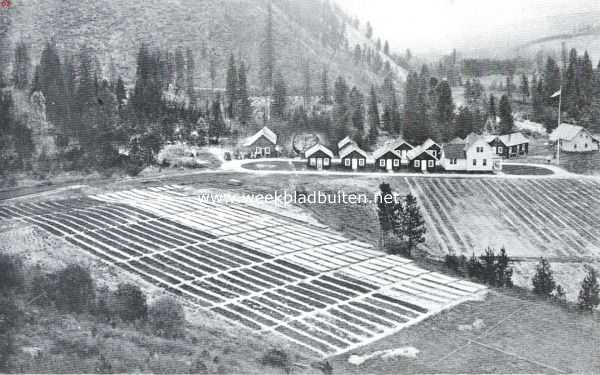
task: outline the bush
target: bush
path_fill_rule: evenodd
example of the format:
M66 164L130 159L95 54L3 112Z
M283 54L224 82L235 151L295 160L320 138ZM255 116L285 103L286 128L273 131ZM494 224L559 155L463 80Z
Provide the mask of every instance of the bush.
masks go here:
M156 335L169 338L174 338L183 335L186 320L184 310L177 300L171 297L166 296L158 299L149 307L148 316L150 326Z
M264 354L260 360L260 363L265 366L269 366L277 368L282 368L287 372L285 373L290 373L292 368L292 362L288 354L284 351L280 349L274 349L271 349Z
M533 288L533 292L538 295L547 297L550 296L555 289L556 288L556 284L554 280L552 271L548 262L545 258L541 258L539 263L536 267L536 272L532 280Z
M492 248L488 248L483 256L477 258L474 253L467 263L466 268L468 276L486 284L498 287L513 287L512 278L513 270L509 265L511 261L504 248L501 249L499 254L497 256Z
M24 279L22 263L18 257L6 254L0 254L0 292L7 292L11 290L18 289L22 288L24 284Z
M142 290L136 285L125 283L120 283L114 294L115 300L114 299L116 313L124 322L129 322L146 319L147 315L147 306L146 297Z
M94 283L89 271L81 266L73 264L58 272L56 279L56 305L60 310L76 313L80 313L89 311L93 305L95 294L95 288Z
M454 254L446 254L444 262L447 268L453 271L457 274L464 277L467 272L467 259L465 255L458 256Z
M578 297L578 305L581 310L590 312L600 304L600 286L598 282L597 273L595 269L588 265L585 266L586 271L586 275L584 279L581 284L581 288Z

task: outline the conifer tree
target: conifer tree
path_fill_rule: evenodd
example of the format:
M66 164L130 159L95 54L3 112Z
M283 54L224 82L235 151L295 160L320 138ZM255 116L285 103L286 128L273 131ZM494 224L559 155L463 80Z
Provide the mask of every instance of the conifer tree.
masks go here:
M175 56L176 78L176 86L177 90L185 90L186 75L185 74L185 60L183 50L181 46L176 48Z
M330 96L329 91L329 85L328 72L327 68L324 68L322 72L321 79L321 102L326 105L331 104Z
M273 88L272 103L272 112L273 116L281 120L285 119L285 114L287 103L287 87L282 75L279 71L275 75L275 79Z
M386 40L384 44L384 48L383 50L384 54L389 56L390 52L389 44L387 40Z
M123 105L123 104L126 99L126 91L123 80L121 76L119 76L117 82L115 92L117 100L119 107Z
M505 94L501 98L499 106L500 128L500 134L510 134L514 125L514 120L511 107L509 98Z
M238 70L238 88L239 110L239 119L242 125L247 125L251 118L252 114L252 110L248 92L247 81L247 70L244 61L240 61L240 66Z
M554 100L550 97L561 88L561 74L560 69L554 59L548 56L546 64L543 77L544 85L544 102L548 105L554 105Z
M229 59L228 66L226 74L226 92L225 94L227 102L227 116L230 118L234 118L236 115L236 103L239 92L238 89L238 73L234 56L235 55L231 54Z
M584 279L581 284L581 288L578 295L578 305L580 309L586 311L590 311L590 312L600 304L600 284L599 286L597 271L589 265L585 266L586 275Z
M190 99L191 103L195 102L194 78L195 74L195 65L194 56L191 48L187 48L186 53L186 78L187 94Z
M523 103L527 103L527 99L529 98L530 94L529 83L528 78L526 74L523 74L521 78L520 92L522 96Z
M454 134L452 129L452 124L455 106L453 102L452 93L449 83L444 80L437 85L436 89L437 99L436 118L438 126L438 131L444 140L449 140Z
M425 240L424 236L426 232L425 223L416 199L410 192L405 198L403 218L403 224L404 232L408 240L407 256L411 256L413 250L419 243L423 243Z
M31 61L28 46L22 41L16 45L13 67L13 83L15 87L19 89L23 89L27 87L30 81Z
M368 112L369 129L368 138L368 142L371 146L375 145L379 133L380 121L378 105L378 101L374 86L372 86L370 92Z
M549 262L545 258L541 258L540 261L536 267L536 272L532 280L533 288L533 292L538 295L547 297L550 296L556 287L556 284L553 277L553 273L550 266Z

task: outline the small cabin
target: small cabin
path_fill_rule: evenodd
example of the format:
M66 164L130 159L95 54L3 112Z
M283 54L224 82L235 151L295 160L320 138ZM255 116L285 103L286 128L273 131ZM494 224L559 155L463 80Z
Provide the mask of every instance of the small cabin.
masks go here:
M397 151L389 147L382 147L374 152L373 157L375 160L375 168L390 171L397 170L401 168L402 164L402 157L399 151Z
M520 132L499 136L489 138L488 141L489 145L495 150L495 154L505 159L521 156L527 156L529 149L529 140Z
M423 146L418 146L412 150L408 155L410 161L409 168L415 171L427 172L431 172L436 170L439 165L439 161L437 157L433 155L430 151L426 150Z
M435 157L438 161L441 160L442 154L442 149L441 145L437 144L436 142L429 138L420 146L425 150Z
M320 144L316 144L316 145L312 147L305 151L305 157L307 160L307 166L310 168L314 168L319 170L324 169L330 169L334 155L332 151L326 147Z
M260 158L277 157L277 135L268 128L264 127L252 136L246 139L242 147L244 151L254 158Z
M367 162L367 153L355 144L352 143L345 146L339 153L341 164L343 168L355 170L360 169L365 169Z
M410 152L415 147L402 139L400 139L392 144L391 148L392 150L397 152L401 157L401 165L409 166L408 165L408 152Z

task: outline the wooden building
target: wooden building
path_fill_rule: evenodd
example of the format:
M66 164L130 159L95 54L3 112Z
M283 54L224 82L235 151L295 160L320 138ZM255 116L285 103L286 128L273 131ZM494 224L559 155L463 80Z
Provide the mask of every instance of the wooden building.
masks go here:
M389 171L396 170L400 169L402 165L402 156L400 152L388 146L384 146L377 150L373 153L373 157L375 161L375 168Z
M432 154L429 150L425 149L422 144L422 146L416 147L408 153L408 157L410 161L409 168L415 171L430 172L435 171L439 166L439 161L437 157Z
M354 170L361 169L365 169L367 162L367 153L355 144L353 143L347 145L341 150L339 154L341 162L341 166L345 168Z
M559 142L560 148L561 151L572 152L590 152L599 150L599 140L593 137L591 133L586 129L580 126L563 123L552 132L550 136L550 141L554 143Z
M277 157L277 135L268 128L264 126L262 129L252 136L246 139L242 147L244 152L249 153L252 158L260 158Z
M495 149L496 155L500 156L505 159L521 156L526 156L529 151L529 141L522 133L519 132L510 134L498 136L490 136L488 139L488 143Z
M307 160L307 165L309 168L324 169L330 169L334 155L332 151L326 147L320 144L316 144L316 145L312 147L305 151L305 157Z

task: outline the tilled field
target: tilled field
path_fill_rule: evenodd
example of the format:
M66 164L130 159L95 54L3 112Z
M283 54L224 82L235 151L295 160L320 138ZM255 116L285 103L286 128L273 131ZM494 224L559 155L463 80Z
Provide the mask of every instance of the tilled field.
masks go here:
M409 260L375 251L369 244L350 240L334 232L242 204L212 203L194 191L176 185L111 193L87 198L0 206L0 219L18 219L34 224L76 245L84 251L186 299L200 308L212 311L232 321L254 330L281 334L291 341L322 357L340 354L380 339L484 292L482 286L419 268Z

